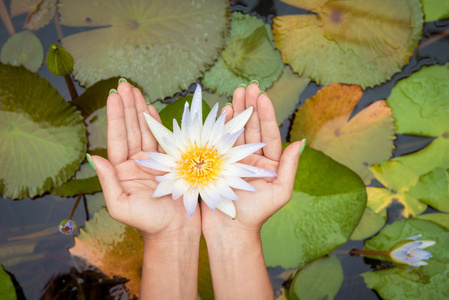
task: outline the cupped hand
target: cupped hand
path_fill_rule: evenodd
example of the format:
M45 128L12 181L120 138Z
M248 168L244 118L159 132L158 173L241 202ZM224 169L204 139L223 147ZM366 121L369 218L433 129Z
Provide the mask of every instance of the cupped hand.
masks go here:
M265 93L261 93L257 84L253 83L246 88L240 87L234 91L232 105L225 106L227 121L237 115L250 106L254 109L252 115L246 125L244 132L236 142L236 145L263 142L268 143L263 148L241 161L242 163L266 169L277 173L276 178L253 178L246 180L256 188L255 192L236 190L238 200L234 202L236 209L236 216L235 220L219 211L212 211L202 202L202 231L206 234L216 230L221 231L232 229L255 231L259 231L264 222L290 200L292 193L300 152L303 142L294 142L283 151L280 133L272 103Z
M137 229L146 237L161 236L180 233L190 230L200 233L201 229L201 220L200 211L197 209L191 219L186 212L181 198L173 201L171 195L158 198L151 197L158 184L156 177L164 173L136 164L135 159L148 159L146 152L164 152L158 144L146 123L143 113L146 112L160 122L160 118L155 108L151 105L147 106L141 93L138 89L133 87L127 82L121 82L117 89L117 93L110 93L107 102L107 117L108 123L107 138L108 160L98 156L92 156L91 160L93 162L102 187L107 207L112 218Z

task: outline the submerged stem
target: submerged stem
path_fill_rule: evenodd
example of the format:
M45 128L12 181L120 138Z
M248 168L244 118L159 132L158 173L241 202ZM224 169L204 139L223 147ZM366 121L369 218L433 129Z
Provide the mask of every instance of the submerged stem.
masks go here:
M6 7L3 0L0 0L0 16L7 29L8 33L12 36L15 34L15 30L13 26L12 22Z
M79 194L73 207L69 217L69 220L72 220L73 216L80 201L83 195L84 194Z
M388 251L383 251L365 250L353 249L349 251L349 254L354 255L376 255L389 256Z

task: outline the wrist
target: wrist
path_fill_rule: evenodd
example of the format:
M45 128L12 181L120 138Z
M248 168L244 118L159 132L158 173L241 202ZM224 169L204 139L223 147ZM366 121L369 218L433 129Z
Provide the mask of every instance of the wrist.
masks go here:
M201 229L196 227L191 227L185 226L180 229L161 232L155 233L142 233L145 245L156 244L154 245L173 244L182 244L199 243L201 235Z

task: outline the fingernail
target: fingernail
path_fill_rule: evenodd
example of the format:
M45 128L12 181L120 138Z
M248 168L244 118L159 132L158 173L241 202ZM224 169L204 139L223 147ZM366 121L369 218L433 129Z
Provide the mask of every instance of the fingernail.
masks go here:
M228 102L224 105L227 106L225 105L230 105L232 108L232 102Z
M115 89L110 89L109 94L110 94L114 93L117 94L117 90Z
M128 81L124 78L120 78L118 82L119 84L123 82L127 82Z
M260 91L259 94L260 95L265 94L263 95L267 95L268 94L264 91Z
M87 153L86 152L86 157L89 164L95 171L96 169L96 168L94 164L91 159L91 155Z
M250 86L252 84L257 84L257 86L259 86L259 82L257 80L253 80L250 82Z
M248 87L244 84L239 84L238 88L239 87L247 88L245 87Z
M300 154L302 154L305 148L306 144L306 139L305 138L301 141L303 142L302 146L300 150Z

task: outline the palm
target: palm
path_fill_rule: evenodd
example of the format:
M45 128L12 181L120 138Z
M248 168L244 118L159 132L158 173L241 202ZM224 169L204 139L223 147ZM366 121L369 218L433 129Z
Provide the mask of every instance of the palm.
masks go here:
M173 201L170 195L164 197L150 198L159 182L155 178L162 173L141 166L133 160L148 158L144 152L158 152L158 145L143 118L143 112L151 113L154 117L159 118L153 107L147 107L140 92L126 83L120 83L117 94L110 94L108 101L108 153L109 161L117 175L120 187L111 186L110 188L103 186L106 202L110 213L113 218L121 222L136 228L144 234L160 234L181 230L186 226L200 228L201 224L199 211L190 218L184 208L182 199Z
M273 214L289 201L294 175L290 174L288 176L282 175L275 178L255 178L247 181L256 188L256 192L250 192L238 190L234 191L240 200L234 202L237 212L236 221L223 214L218 212L213 212L207 208L202 210L202 225L203 231L219 227L226 227L247 230L259 230L264 222ZM244 159L242 163L269 170L279 174L282 151L281 139L272 104L266 95L259 95L259 89L256 85L252 84L245 90L239 88L234 92L233 105L232 109L228 108L227 114L231 116L236 115L248 107L252 105L255 109L245 128L245 133L237 140L236 145L250 143L265 142L268 144L262 149ZM290 180L284 180L289 176ZM290 170L290 173L295 171Z

